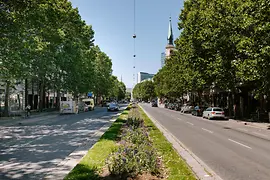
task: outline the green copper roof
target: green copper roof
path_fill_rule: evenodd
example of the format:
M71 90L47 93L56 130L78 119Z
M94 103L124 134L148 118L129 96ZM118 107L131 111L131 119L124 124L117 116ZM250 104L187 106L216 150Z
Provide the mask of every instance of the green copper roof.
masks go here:
M169 27L167 41L168 39L168 45L173 45L173 40L174 42L173 38L173 34L171 20L171 16L169 22Z

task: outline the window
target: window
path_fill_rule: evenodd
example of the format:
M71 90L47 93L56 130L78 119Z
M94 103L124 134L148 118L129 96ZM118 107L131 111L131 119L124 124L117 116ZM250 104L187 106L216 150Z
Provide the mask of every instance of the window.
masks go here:
M214 108L213 111L218 111L219 112L224 111L220 108Z

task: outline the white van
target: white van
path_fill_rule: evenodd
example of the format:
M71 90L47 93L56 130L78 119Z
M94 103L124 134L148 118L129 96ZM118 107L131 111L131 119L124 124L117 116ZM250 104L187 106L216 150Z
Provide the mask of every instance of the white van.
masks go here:
M94 99L89 98L87 99L82 99L82 102L88 107L88 111L91 111L95 109L94 103Z

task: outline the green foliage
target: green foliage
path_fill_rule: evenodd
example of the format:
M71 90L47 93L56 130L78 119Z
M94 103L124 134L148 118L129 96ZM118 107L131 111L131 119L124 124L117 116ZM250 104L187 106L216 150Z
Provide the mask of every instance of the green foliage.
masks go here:
M252 1L228 0L190 0L184 2L184 8L179 17L179 29L182 30L180 37L175 42L176 46L176 50L171 58L166 59L166 64L157 74L154 78L155 88L158 96L173 97L178 97L183 93L190 91L201 91L210 86L214 83L217 87L234 92L239 83L247 84L252 83L257 85L256 94L269 94L270 84L269 78L270 78L269 50L270 38L269 33L270 5L267 0Z
M152 81L143 81L143 82L136 84L136 85L133 90L133 98L137 99L146 100L146 101L156 97L155 89L154 84Z
M148 172L156 174L160 173L159 167L160 163L159 163L155 149L153 148L147 132L147 128L144 125L143 120L137 119L141 116L137 108L133 108L130 112L128 120L123 129L121 137L121 142L125 142L120 145L120 146L117 152L113 153L107 160L109 170L112 175L120 176L122 178L129 176L134 177L139 174L144 172Z
M94 51L96 56L95 57L95 62L94 66L95 70L94 69L95 74L94 79L95 80L93 92L98 96L102 96L102 95L106 96L109 95L110 88L112 87L113 82L114 78L112 76L112 63L110 58L103 52L102 52L98 46L97 46L93 49Z
M158 167L157 163L156 154L152 147L149 145L143 144L139 144L141 145L135 146L131 145L121 146L117 152L110 156L108 160L108 164L109 170L112 175L116 175L121 177L121 178L129 176L134 177L139 174L145 172L158 173Z
M117 77L115 76L111 76L110 79L111 79L110 82L111 82L108 95L110 98L115 99L121 100L125 98L126 88L125 84L122 82L118 81Z
M0 79L6 80L6 85L15 79L20 80L27 79L35 81L39 85L41 90L45 89L53 89L59 91L69 91L75 95L84 94L91 91L98 95L108 95L111 84L112 63L109 57L96 46L94 46L94 32L91 26L86 24L81 18L77 8L73 8L70 2L66 0L48 0L10 1L2 0L0 4L1 11L0 13L1 17L0 62ZM41 100L43 92L40 92Z

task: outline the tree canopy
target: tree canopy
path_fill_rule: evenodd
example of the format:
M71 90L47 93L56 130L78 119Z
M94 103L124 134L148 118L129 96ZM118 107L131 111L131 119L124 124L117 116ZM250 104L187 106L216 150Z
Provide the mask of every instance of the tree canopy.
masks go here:
M5 84L8 90L11 83L17 80L31 79L39 85L40 103L40 108L42 109L44 89L50 89L59 91L69 91L75 95L84 94L91 91L98 96L109 95L109 90L112 85L112 60L94 44L94 31L91 25L88 25L82 20L77 8L73 8L71 4L68 0L31 0L27 1L21 0L17 1L13 0L9 1L1 0L0 7L1 22L0 57L0 78ZM123 89L123 85L119 83L119 88ZM6 94L6 102L10 95ZM6 103L6 110L8 104Z
M146 81L144 81L135 85L135 87L133 89L133 98L147 101L152 99L156 97L155 89L154 84L152 81L148 80Z
M255 94L265 94L269 95L270 84L269 77L270 71L269 54L270 35L269 37L270 3L266 0L253 1L231 0L227 1L223 0L189 0L184 2L184 7L179 17L179 28L182 32L175 42L176 46L173 56L166 60L166 64L157 74L154 78L155 89L158 95L164 97L179 97L181 93L189 91L200 91L214 84L221 89L233 92L239 84L245 84L252 83L256 85Z

